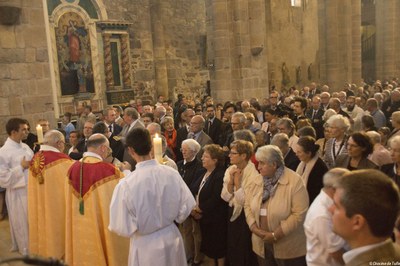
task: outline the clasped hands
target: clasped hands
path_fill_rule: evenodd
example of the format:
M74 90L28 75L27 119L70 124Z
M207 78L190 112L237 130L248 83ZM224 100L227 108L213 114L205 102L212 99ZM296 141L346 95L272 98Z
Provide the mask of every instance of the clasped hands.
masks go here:
M274 235L273 237L272 232L269 232L261 229L254 223L251 227L250 229L251 231L252 232L258 236L265 242L270 243L268 244L273 244L275 242Z
M237 168L233 168L230 172L230 175L229 186L233 187L234 186L237 190L240 187L242 178L242 170L236 167Z
M202 218L202 212L200 208L199 209L197 205L191 212L191 216L196 220L198 220Z

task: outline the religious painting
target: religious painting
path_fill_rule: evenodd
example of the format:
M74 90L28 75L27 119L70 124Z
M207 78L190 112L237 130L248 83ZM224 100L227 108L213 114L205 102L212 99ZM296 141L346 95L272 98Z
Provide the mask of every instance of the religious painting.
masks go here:
M69 12L60 17L58 25L55 29L59 71L60 75L61 95L71 95L79 93L94 92L94 87L93 70L92 66L89 31L85 26L83 19L76 13L72 12Z

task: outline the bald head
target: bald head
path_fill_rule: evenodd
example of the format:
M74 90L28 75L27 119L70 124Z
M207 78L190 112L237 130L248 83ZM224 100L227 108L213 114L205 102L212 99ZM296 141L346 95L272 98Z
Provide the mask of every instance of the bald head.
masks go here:
M190 122L190 131L194 133L197 133L203 130L205 122L204 118L200 115L194 115Z

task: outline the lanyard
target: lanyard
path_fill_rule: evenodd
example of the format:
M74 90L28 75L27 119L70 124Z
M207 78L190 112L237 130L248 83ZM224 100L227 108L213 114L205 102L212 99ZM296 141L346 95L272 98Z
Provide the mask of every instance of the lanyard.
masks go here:
M335 149L336 151L336 137L333 142L333 158L336 159L336 158L340 153L343 147L346 140L346 138L343 138L342 143L341 143L337 153L336 153Z

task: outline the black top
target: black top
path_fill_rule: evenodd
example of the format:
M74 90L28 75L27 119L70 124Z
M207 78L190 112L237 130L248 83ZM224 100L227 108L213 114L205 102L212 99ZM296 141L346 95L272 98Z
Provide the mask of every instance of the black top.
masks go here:
M184 160L182 160L177 163L178 171L186 184L192 192L193 196L197 194L198 186L197 184L197 191L195 187L197 182L200 177L202 177L206 170L202 167L202 165L201 161L196 158L194 160L185 164L184 165Z

